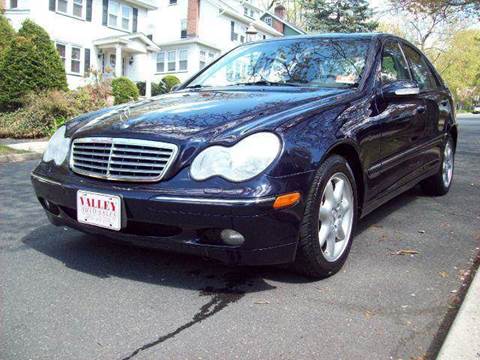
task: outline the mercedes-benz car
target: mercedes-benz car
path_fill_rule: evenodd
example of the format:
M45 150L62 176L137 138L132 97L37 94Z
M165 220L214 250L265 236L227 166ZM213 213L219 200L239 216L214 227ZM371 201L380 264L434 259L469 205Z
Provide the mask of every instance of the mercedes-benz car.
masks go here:
M292 264L299 272L321 279L338 271L348 256L357 221L390 199L419 183L427 193L435 196L447 194L452 183L458 129L451 94L432 64L419 50L405 40L386 34L325 34L252 42L235 48L199 72L171 93L82 115L71 120L53 135L41 162L31 174L35 192L51 223L90 233L173 251L203 256L238 265Z

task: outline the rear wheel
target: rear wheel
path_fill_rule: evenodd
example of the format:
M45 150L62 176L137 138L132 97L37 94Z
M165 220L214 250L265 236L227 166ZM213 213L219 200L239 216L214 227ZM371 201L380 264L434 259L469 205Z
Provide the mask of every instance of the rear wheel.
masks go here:
M446 194L449 190L452 182L454 169L454 143L452 138L449 134L445 143L442 156L442 164L440 169L438 173L424 180L421 184L423 190L426 194L434 196L441 196Z
M318 171L307 199L305 214L301 228L300 237L295 264L295 269L305 275L317 278L323 278L334 274L339 271L348 256L351 245L353 232L357 217L357 191L353 173L345 159L337 155L333 155L324 162Z

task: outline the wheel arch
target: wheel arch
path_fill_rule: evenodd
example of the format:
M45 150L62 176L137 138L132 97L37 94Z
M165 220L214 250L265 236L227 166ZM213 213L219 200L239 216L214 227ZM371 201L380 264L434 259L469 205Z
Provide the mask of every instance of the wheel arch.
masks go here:
M456 125L452 125L454 126L451 126L448 132L452 137L454 142L454 147L456 151L457 146L458 132L457 126Z
M365 185L364 170L360 158L359 151L357 148L356 144L350 141L343 141L333 145L325 154L321 162L333 154L339 155L345 158L350 166L355 178L358 195L359 199L358 200L359 212L361 213L364 204L366 188Z

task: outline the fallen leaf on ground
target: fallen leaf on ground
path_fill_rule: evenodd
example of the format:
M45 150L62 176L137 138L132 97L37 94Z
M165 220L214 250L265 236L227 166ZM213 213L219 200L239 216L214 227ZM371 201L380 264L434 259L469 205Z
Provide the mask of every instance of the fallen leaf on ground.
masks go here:
M373 228L383 228L383 226L378 224L374 224L370 226Z
M442 272L439 272L439 274L442 278L446 278L448 277L448 273L444 271L440 271Z
M270 304L270 302L266 300L258 300L253 303L257 304Z
M368 310L364 312L365 317L368 319L369 319L374 316L374 313L372 311L368 311Z
M418 251L410 249L402 249L395 252L389 253L392 255L414 255L419 253Z

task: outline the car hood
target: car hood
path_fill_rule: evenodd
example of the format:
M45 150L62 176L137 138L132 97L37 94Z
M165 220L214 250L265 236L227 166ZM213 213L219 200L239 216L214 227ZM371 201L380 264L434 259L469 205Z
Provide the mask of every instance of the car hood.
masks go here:
M279 125L293 110L305 105L316 106L330 102L351 92L351 90L339 89L306 90L298 89L289 91L281 90L240 90L218 90L200 90L181 91L126 105L118 106L83 115L69 122L67 128L67 136L73 138L95 136L138 138L172 142L178 144L187 141L202 142L242 134L251 129L272 129Z

